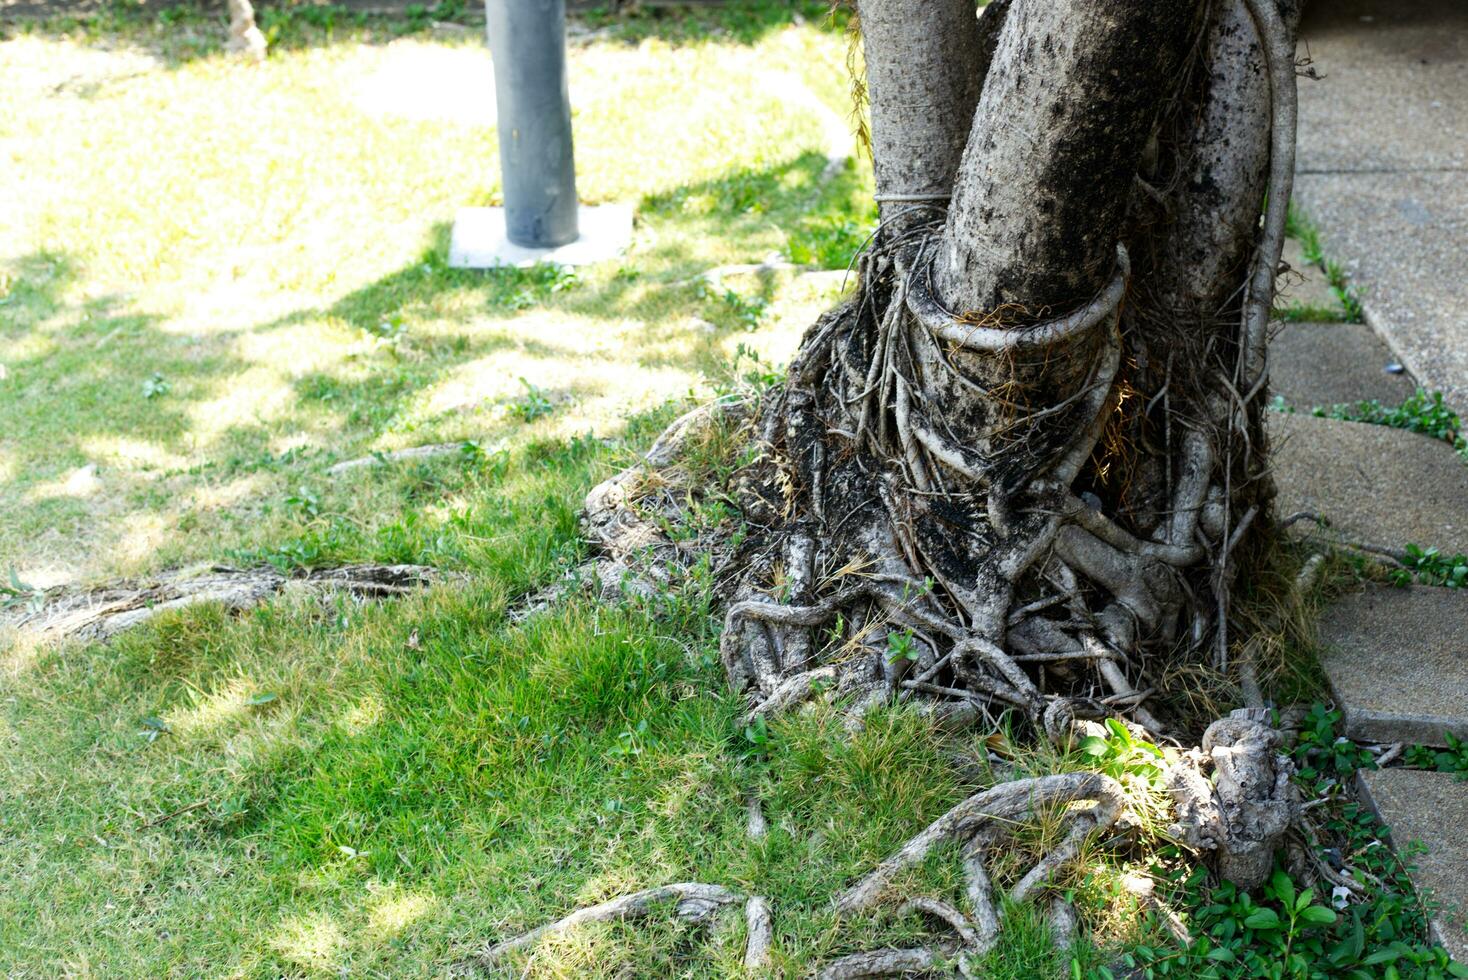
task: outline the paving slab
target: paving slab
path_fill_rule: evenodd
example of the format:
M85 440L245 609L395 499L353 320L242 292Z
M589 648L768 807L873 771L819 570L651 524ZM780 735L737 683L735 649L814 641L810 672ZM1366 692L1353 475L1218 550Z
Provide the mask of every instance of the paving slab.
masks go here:
M1276 324L1270 347L1271 391L1285 400L1286 404L1302 410L1364 400L1377 400L1384 404L1398 404L1415 392L1416 382L1407 372L1391 373L1386 368L1396 363L1394 354L1368 325L1347 323L1292 323Z
M1270 413L1267 422L1273 450L1274 474L1279 493L1277 509L1282 516L1308 510L1327 518L1330 526L1318 530L1303 520L1294 527L1331 540L1401 550L1409 543L1437 547L1446 553L1468 553L1468 467L1446 442L1388 427L1313 417L1307 414Z
M1423 385L1443 391L1451 406L1468 411L1468 167L1468 5L1458 0L1333 0L1308 5L1301 31L1301 53L1309 56L1321 80L1301 79L1295 200L1319 229L1325 254L1342 265L1360 295L1367 320Z
M1468 7L1459 0L1334 0L1307 4L1300 34L1300 53L1311 58L1320 80L1301 78L1298 86L1300 106L1297 166L1300 171L1370 171L1468 167Z
M1295 239L1286 239L1282 259L1291 268L1277 279L1274 306L1276 313L1302 307L1331 312L1327 319L1336 320L1347 320L1346 312L1323 269L1308 259L1299 241Z
M1461 412L1468 411L1468 172L1420 172L1416 173L1305 175L1297 176L1295 196L1321 231L1323 249L1341 263L1360 299L1368 322L1386 341L1399 358L1425 386L1443 391L1449 403Z
M1444 733L1468 738L1468 592L1446 588L1370 586L1363 591L1347 594L1332 604L1323 614L1319 629L1323 668L1343 717L1347 737L1363 740L1445 746Z
M1407 857L1417 868L1411 877L1417 889L1440 907L1431 920L1432 939L1443 946L1457 963L1468 964L1468 927L1465 923L1465 912L1468 908L1468 837L1462 830L1468 823L1468 783L1450 774L1403 769L1359 773L1358 785L1366 802L1390 829L1392 842L1399 852L1416 842L1426 846L1427 852Z

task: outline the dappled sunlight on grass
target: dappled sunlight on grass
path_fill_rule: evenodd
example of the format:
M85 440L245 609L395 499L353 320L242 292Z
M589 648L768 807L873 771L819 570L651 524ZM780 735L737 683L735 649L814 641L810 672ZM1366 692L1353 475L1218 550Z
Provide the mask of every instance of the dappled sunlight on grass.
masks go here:
M375 939L388 939L399 934L427 915L440 913L442 902L435 896L409 891L399 886L373 882L368 884L371 897L368 904L367 920Z
M386 708L380 698L370 696L363 699L342 714L336 723L345 734L352 736L362 735L383 719Z
M764 355L794 347L765 337L773 329L796 336L823 300L792 308L788 280L739 282L718 296L688 283L703 268L788 252L803 262L843 264L870 224L869 173L853 167L825 189L817 185L846 96L839 79L846 43L836 32L789 23L791 12L769 9L724 35L664 42L634 18L610 39L571 47L581 197L639 204L635 241L626 259L569 276L544 270L468 272L445 268L448 230L458 207L497 201L497 141L482 117L461 118L451 97L419 114L383 86L436 56L449 77L476 72L486 57L477 32L393 41L354 27L313 46L277 45L268 63L248 72L217 53L215 28L184 14L173 35L141 20L90 46L43 28L0 41L0 206L8 213L0 241L0 414L13 421L0 436L0 552L24 574L86 579L217 558L288 530L279 503L333 461L384 449L466 439L486 444L622 430L622 415L704 390L742 343ZM351 506L380 515L402 505L367 486ZM72 493L66 481L95 463L96 492ZM225 489L243 469L255 477L249 495ZM281 29L311 31L308 20Z
M290 918L276 930L270 945L287 961L297 966L319 971L327 971L333 969L348 939L339 925L329 916L318 913Z

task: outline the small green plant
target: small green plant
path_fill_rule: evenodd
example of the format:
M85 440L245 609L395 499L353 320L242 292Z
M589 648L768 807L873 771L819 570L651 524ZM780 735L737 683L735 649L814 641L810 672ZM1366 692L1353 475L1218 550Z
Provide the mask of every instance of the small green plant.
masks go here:
M920 656L914 644L912 630L905 630L901 632L889 632L887 639L887 659L889 663L895 664L902 661L916 661Z
M1104 737L1095 735L1084 736L1075 747L1087 759L1089 766L1118 780L1128 779L1141 782L1150 788L1162 789L1165 760L1163 751L1155 744L1135 737L1122 722L1115 718L1108 718L1103 722L1108 734Z
M525 390L525 394L511 402L507 407L508 413L526 423L532 422L554 412L556 406L542 389L522 377L518 379Z
M1309 219L1291 203L1286 228L1288 236L1299 241L1305 258L1323 269L1330 285L1345 311L1348 322L1359 323L1364 321L1364 313L1361 303L1344 270L1338 263L1326 257L1321 243L1319 231ZM1285 316L1290 320L1305 320L1334 319L1331 311L1302 310L1301 315Z
M1407 586L1415 582L1426 585L1453 588L1463 588L1468 585L1468 554L1443 555L1436 547L1424 548L1415 544L1408 544L1402 567L1392 571L1392 581L1399 586Z
M724 304L731 312L735 320L747 330L752 331L758 327L766 314L769 305L768 301L759 296L745 297L731 289L725 289L720 298Z
M643 718L635 727L626 729L618 735L617 740L606 752L607 756L613 758L626 759L635 757L643 753L643 744L649 737L649 722Z
M1329 408L1316 407L1313 411L1314 416L1392 427L1426 435L1449 443L1468 461L1468 444L1462 436L1460 417L1445 404L1442 393L1419 388L1414 395L1408 397L1398 406L1386 406L1375 400L1335 405Z
M1320 779L1344 779L1353 776L1358 769L1376 769L1373 756L1350 740L1337 733L1343 714L1316 703L1309 710L1303 723L1293 752L1301 780L1308 783Z
M286 504L308 519L313 519L320 516L321 509L319 496L309 488L302 486L293 494L285 498Z
M171 386L161 373L155 372L142 383L142 393L144 398L150 400L161 397L171 391Z
M21 580L16 569L13 567L9 569L9 584L0 584L0 609L9 609L24 606L32 612L37 612L43 607L45 600L45 590L28 584Z
M1407 748L1404 753L1404 760L1409 766L1468 776L1468 743L1456 737L1450 732L1444 732L1444 740L1447 744L1447 749L1438 749L1423 745L1414 745Z
M766 720L763 715L758 715L742 729L742 737L744 745L742 754L748 759L763 759L767 757L772 743L772 737Z

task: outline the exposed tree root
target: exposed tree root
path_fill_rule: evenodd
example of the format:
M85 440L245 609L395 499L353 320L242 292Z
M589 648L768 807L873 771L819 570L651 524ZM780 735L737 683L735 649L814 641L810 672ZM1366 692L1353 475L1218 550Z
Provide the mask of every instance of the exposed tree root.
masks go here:
M564 933L586 924L643 918L671 903L675 917L694 923L707 922L730 907L746 900L741 894L718 885L688 882L650 888L577 911L561 919L495 945L460 965L461 969L494 970L506 954L530 946L544 937ZM763 949L751 946L750 951L758 957L767 956L769 912L762 899L750 898L748 904L758 903L765 908L759 926ZM760 908L756 908L746 916L760 918Z
M1168 785L1177 806L1178 820L1172 833L1195 850L1217 852L1220 874L1233 881L1261 882L1268 876L1276 853L1301 812L1293 782L1294 766L1280 748L1280 733L1253 717L1247 708L1212 724L1205 733L1201 749L1190 750L1168 773Z
M1262 73L1214 100L1223 118L1258 94L1266 103L1270 145L1236 166L1236 198L1195 207L1244 215L1237 259L1206 271L1199 291L1168 278L1179 246L1181 198L1204 184L1175 145L1148 149L1111 256L1086 253L1102 238L1074 229L1087 272L1054 280L1087 284L1060 309L996 302L989 309L947 309L944 297L1006 295L997 284L964 282L972 269L990 269L973 246L955 261L954 216L986 228L973 205L944 212L933 194L903 210L904 195L885 195L882 231L860 260L858 292L810 328L784 382L758 402L714 407L681 418L640 465L602 484L587 497L587 532L602 555L604 587L651 589L711 549L727 605L719 656L752 721L821 698L841 704L854 724L874 706L905 701L947 726L995 725L1003 714L1037 738L1068 739L1076 723L1117 715L1162 739L1182 739L1189 724L1159 700L1160 675L1181 663L1228 670L1235 578L1256 556L1273 519L1261 413L1267 385L1267 329L1292 179L1295 112L1293 42L1272 0L1231 0L1229 44L1260 60ZM913 897L900 907L939 923L946 936L925 946L857 952L826 965L821 977L869 977L959 968L994 946L1001 924L986 861L1015 828L1062 806L1061 837L1005 893L1013 903L1036 899L1097 831L1113 827L1127 804L1120 785L1100 773L1072 773L1005 782L959 803L840 895L836 909L847 916L872 909L940 843L957 844L965 860L965 908L936 897ZM1280 735L1257 716L1238 713L1215 722L1166 774L1177 812L1173 833L1245 889L1261 883L1300 812ZM676 461L693 434L731 410L748 429L749 461L731 483L744 523L737 540L688 544L666 533L703 489ZM1159 139L1183 144L1195 105L1181 101L1158 118ZM1192 61L1185 70L1195 100L1236 67ZM1074 911L1051 902L1052 930L1063 944L1074 934ZM1049 29L1042 8L1029 8L1014 31ZM981 180L966 191L990 202L1008 200ZM1023 247L995 242L1013 267Z
M200 603L219 603L232 612L243 612L282 592L302 592L310 594L346 593L366 600L404 595L440 581L444 576L433 568L415 565L353 565L287 575L267 567L244 569L215 566L203 571L178 571L151 581L124 582L92 589L57 588L40 593L31 604L8 613L0 612L0 624L51 638L70 638L103 642L162 613Z
M955 937L928 947L860 952L833 961L819 975L830 978L884 976L929 969L960 956L983 955L996 943L1001 928L993 888L985 867L986 857L1019 827L1041 812L1080 802L1094 802L1089 808L1065 810L1066 831L1058 844L1043 856L1007 892L1010 901L1026 902L1047 888L1056 872L1075 859L1087 838L1114 825L1126 802L1122 787L1108 776L1094 773L1068 773L1007 782L971 796L942 816L837 898L836 908L843 916L868 911L881 902L896 876L920 864L936 846L957 844L962 848L968 912L935 897L911 897L898 907L898 913L917 912L949 928ZM747 927L745 966L754 971L768 964L772 939L770 907L764 898L744 895L717 885L686 883L648 889L572 913L560 920L491 947L466 963L487 970L496 968L505 954L526 948L545 936L561 933L584 924L645 917L660 906L673 903L675 916L700 923L743 900ZM1074 935L1074 912L1067 907L1051 911L1056 930L1066 936Z
M471 444L461 441L438 444L434 444L381 453L377 453L336 463L326 470L327 475L335 476L359 469L408 461L428 459L451 455L462 455L473 448Z
M753 896L746 901L745 909L746 927L746 947L744 962L745 970L758 971L767 968L770 962L770 955L773 938L772 914L769 904L763 897Z

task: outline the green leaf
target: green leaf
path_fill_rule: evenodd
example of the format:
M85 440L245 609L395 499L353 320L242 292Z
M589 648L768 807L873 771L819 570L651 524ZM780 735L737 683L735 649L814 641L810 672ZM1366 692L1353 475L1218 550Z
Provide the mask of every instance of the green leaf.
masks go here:
M1292 908L1295 901L1295 890L1294 883L1284 871L1276 870L1273 874L1271 881L1271 891L1286 909Z
M1301 911L1299 916L1301 920L1313 925L1326 925L1333 924L1337 919L1337 914L1332 910L1324 906L1312 905Z
M268 692L255 695L251 697L245 702L247 706L260 706L277 700L278 694Z
M1077 747L1081 753L1095 757L1105 756L1110 750L1109 744L1102 738L1092 735L1081 739Z
M1219 947L1210 951L1207 955L1206 959L1216 962L1232 962L1237 959L1236 955L1229 947Z
M1279 916L1274 910L1265 908L1258 908L1244 920L1244 925L1249 928L1262 930L1278 928L1280 924Z
M1400 951L1393 949L1391 947L1379 950L1365 957L1360 963L1364 966L1373 966L1393 962L1401 956Z

